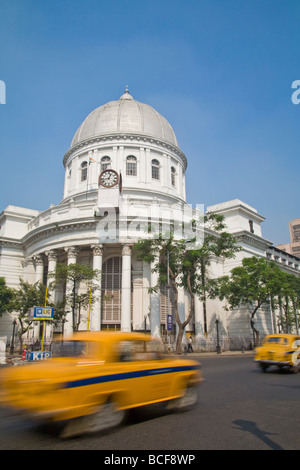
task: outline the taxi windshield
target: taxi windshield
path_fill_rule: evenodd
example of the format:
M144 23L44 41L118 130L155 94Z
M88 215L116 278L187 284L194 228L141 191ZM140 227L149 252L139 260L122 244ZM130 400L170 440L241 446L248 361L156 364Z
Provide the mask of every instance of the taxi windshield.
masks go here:
M269 343L276 344L288 344L288 342L287 338L281 337L269 337L265 339L265 344Z
M122 362L141 361L150 361L163 359L165 357L165 353L164 346L160 342L156 341L132 340L118 342L117 348L117 356L118 360Z
M63 340L61 341L57 341L52 344L52 357L73 357L86 356L91 349L91 343L84 341L67 341Z

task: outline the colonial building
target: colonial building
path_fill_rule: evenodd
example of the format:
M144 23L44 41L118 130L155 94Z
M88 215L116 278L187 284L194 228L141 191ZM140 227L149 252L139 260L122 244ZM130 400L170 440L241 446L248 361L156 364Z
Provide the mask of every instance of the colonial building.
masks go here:
M149 287L156 285L157 275L151 271L151 266L136 259L132 253L132 245L140 238L149 236L147 229L151 223L152 232L176 230L184 224L186 233L177 234L188 238L191 218L199 208L193 208L186 202L185 177L187 166L187 158L179 146L174 131L166 119L150 106L136 101L126 90L119 100L109 102L91 112L75 133L70 147L63 158L65 173L63 200L57 205L52 205L44 212L12 206L8 206L0 215L0 275L6 278L8 286L17 287L20 277L29 282L49 282L49 273L54 271L57 263L74 263L87 264L102 272L91 313L89 324L90 330L109 329L119 329L127 331L148 329L155 336L164 335L166 330L167 313L172 311L172 301L168 298L164 289L159 293L149 295ZM216 212L225 215L228 231L236 235L243 249L234 260L214 260L210 267L212 275L219 276L227 273L246 256L269 256L284 264L284 269L294 273L299 272L299 259L284 252L284 259L267 239L262 237L261 224L264 219L255 209L237 199L209 207L208 211ZM216 301L208 301L207 335L215 332L215 319L220 319L223 335L249 338L250 333L248 317L245 311L238 310L229 314L225 312L221 303ZM201 339L205 332L201 301L196 301L195 314L187 329ZM13 315L5 314L0 320L0 336L11 336ZM270 332L274 327L269 312L260 312L259 321L264 332ZM182 289L179 295L179 309L182 319L188 313L188 297ZM64 329L65 334L73 332L72 317L68 316ZM87 314L80 323L80 329L87 329ZM30 334L33 338L39 335L38 325ZM52 335L52 328L47 328L48 335ZM64 295L60 291L55 296Z

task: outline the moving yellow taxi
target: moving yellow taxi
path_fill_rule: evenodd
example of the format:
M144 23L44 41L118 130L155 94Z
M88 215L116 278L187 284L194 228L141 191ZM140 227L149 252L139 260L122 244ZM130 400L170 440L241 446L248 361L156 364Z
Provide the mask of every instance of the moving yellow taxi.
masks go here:
M266 336L261 347L256 348L254 360L258 363L262 370L265 371L270 366L275 365L282 369L284 367L293 372L298 372L300 363L300 336L291 334L274 334Z
M201 381L200 364L195 361L165 356L162 350L162 343L148 335L137 333L82 332L75 334L70 338L52 343L52 358L41 362L22 366L5 368L0 379L2 403L8 406L47 421L67 421L61 436L66 437L103 430L119 424L123 421L127 410L132 408L166 401L171 408L185 409L195 404L197 400L197 386Z

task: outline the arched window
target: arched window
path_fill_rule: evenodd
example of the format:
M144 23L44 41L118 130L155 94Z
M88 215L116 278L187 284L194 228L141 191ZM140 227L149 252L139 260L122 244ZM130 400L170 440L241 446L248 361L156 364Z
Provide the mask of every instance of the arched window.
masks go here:
M126 175L136 176L137 174L137 160L135 156L131 155L126 158Z
M105 156L101 158L101 171L103 171L107 169L108 168L110 168L111 162L111 160L109 156Z
M160 180L160 165L158 160L154 159L153 159L151 163L152 167L152 179Z
M86 181L87 179L87 162L85 161L81 163L81 181Z
M176 187L174 186L176 186L176 171L175 167L171 167L171 182L172 186Z

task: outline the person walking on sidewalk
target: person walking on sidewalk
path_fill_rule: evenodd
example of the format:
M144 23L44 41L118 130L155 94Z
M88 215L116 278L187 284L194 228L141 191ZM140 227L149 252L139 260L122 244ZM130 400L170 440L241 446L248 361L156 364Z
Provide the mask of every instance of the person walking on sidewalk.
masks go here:
M193 352L192 339L191 335L188 342L188 347L187 352Z

